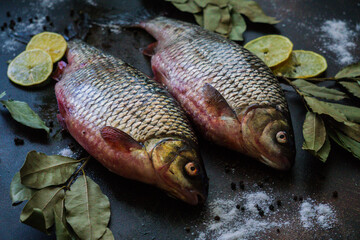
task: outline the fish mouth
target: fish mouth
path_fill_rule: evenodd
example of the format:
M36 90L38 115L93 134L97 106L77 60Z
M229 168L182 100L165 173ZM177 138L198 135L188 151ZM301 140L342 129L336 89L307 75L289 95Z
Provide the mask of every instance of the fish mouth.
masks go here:
M201 193L199 191L188 189L182 189L182 191L180 192L175 192L169 193L170 196L176 198L176 199L180 199L187 203L191 205L195 205L204 204L206 200L207 196L205 195L207 194Z
M273 161L269 159L263 155L260 155L260 156L259 160L263 163L273 168L280 170L288 170L293 166L292 161L288 161L290 160L286 158L279 158L279 160L277 161Z

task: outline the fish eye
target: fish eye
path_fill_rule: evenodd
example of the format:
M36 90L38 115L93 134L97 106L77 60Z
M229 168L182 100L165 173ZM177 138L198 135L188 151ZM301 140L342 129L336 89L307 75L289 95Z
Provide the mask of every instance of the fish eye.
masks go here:
M280 143L286 143L287 141L287 135L285 131L279 131L278 133L277 131L276 138L277 142Z
M184 169L185 168L186 173L190 176L197 176L199 174L199 170L197 166L196 166L194 162L189 162L185 165Z

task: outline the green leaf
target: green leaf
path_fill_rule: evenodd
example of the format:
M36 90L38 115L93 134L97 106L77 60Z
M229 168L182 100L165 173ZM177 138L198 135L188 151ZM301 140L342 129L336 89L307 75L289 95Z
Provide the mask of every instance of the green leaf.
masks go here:
M202 9L193 1L195 0L189 0L188 2L184 3L177 3L173 2L173 5L181 11L186 12L193 13L197 13L201 12Z
M331 148L331 146L330 141L328 137L327 136L324 144L319 151L315 152L315 154L313 154L323 162L325 162L327 159L329 155Z
M20 175L20 174L18 171L14 176L10 185L10 195L12 200L12 204L15 205L16 205L22 202L22 201L29 200L34 192L36 191L32 189L25 186L21 184Z
M310 83L304 80L299 79L292 82L298 89L307 95L308 95L325 99L332 100L341 100L345 98L347 98L346 94L342 92L335 89L331 89L324 87L317 86L316 84Z
M255 1L243 0L229 0L230 4L234 9L237 12L242 14L246 16L253 22L264 23L275 24L280 22L273 17L271 17L266 15L261 8Z
M343 105L344 104L331 103L327 103L331 106L336 109L340 112L346 117L348 121L360 123L360 108L351 106Z
M221 17L221 11L219 7L212 5L208 5L204 10L204 28L211 31L216 31L214 30L218 27Z
M6 92L5 91L0 94L0 99L6 95Z
M82 239L99 239L104 234L110 219L110 204L108 199L102 192L99 186L92 180L84 175L77 179L75 183L71 187L70 191L67 191L65 200L66 216L67 221L78 236Z
M228 4L229 0L195 0L195 2L199 7L204 8L209 4L215 5L221 8L226 7Z
M19 101L7 100L9 101L1 100L0 101L9 111L11 115L15 120L24 125L32 128L39 129L43 129L48 133L49 133L49 129L37 114L29 107L27 103Z
M326 139L326 131L324 123L320 116L316 114L311 112L307 112L303 127L304 144L303 149L310 150L312 150L316 152L320 150L324 144Z
M330 137L338 144L345 149L353 154L356 158L360 159L360 143L349 137L340 132L340 131L335 130L330 132Z
M360 98L360 85L358 83L354 82L350 82L340 81L339 84L340 84L345 88L352 94L356 97L359 98Z
M340 71L335 75L335 78L349 78L356 77L360 76L360 62L353 64L347 66Z
M20 221L24 223L40 230L44 232L51 227L54 223L54 216L53 209L56 202L64 197L64 191L62 187L48 187L35 192L25 206L21 213L20 217ZM38 208L40 210L34 210Z
M108 228L106 228L106 230L104 234L99 240L114 240L114 237L112 231Z
M70 233L66 227L65 211L64 200L66 199L61 199L55 204L54 211L55 227L56 239L59 240L72 240L77 238L73 237L72 237Z
M306 96L304 96L304 99L308 105L312 110L314 112L318 114L324 114L329 116L339 122L344 122L348 121L348 120L342 111L339 110L331 103L320 101L315 98Z
M66 182L71 176L74 172L78 166L82 159L78 160L71 158L57 155L47 156L46 154L37 152L36 151L32 151L27 154L26 160L20 171L21 180L22 184L29 187L38 189L43 188L49 186L62 184Z
M332 125L333 125L342 132L346 135L359 142L360 142L360 125L352 122L347 122L341 123L333 122Z
M220 11L221 17L218 25L216 29L215 28L215 32L219 33L223 35L228 35L231 29L231 22L230 9L227 7L223 8L221 8Z
M202 27L204 26L204 21L203 14L201 13L196 13L198 14L194 14L195 21Z
M246 23L244 19L241 14L232 11L231 17L232 25L231 31L229 35L229 38L232 40L239 41L243 41L243 33L245 32L246 28Z

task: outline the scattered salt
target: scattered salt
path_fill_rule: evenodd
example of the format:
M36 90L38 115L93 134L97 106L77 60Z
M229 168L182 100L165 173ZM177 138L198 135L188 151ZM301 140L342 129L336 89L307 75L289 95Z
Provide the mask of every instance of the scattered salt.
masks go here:
M97 3L93 0L87 0L87 3L93 6L97 6Z
M65 0L40 0L40 3L43 8L54 9L55 6L59 3L63 2Z
M336 217L335 212L328 204L317 204L310 200L307 200L301 204L299 212L302 225L306 228L312 228L318 226L324 229L331 229L336 221Z
M325 38L328 38L325 42L325 47L329 50L336 54L340 64L348 64L354 61L353 55L352 57L351 52L357 45L354 43L356 35L355 32L349 29L346 22L339 20L333 20L329 20L325 21L321 27L321 31L325 33Z
M67 157L73 157L74 153L68 146L67 148L65 148L59 151L58 154L59 155Z

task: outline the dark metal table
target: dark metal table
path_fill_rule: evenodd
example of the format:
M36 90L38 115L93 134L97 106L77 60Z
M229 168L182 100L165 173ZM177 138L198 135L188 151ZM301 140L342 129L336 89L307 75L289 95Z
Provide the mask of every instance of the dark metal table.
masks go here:
M293 121L296 139L297 154L295 167L290 172L278 172L240 154L201 140L201 150L210 180L209 202L220 196L231 196L242 192L231 190L229 183L243 181L246 188L256 188L256 183L262 182L264 190L270 189L276 198L283 200L283 207L289 220L294 219L298 214L299 202L293 200L294 195L330 204L336 210L337 221L334 227L328 230L316 229L306 229L293 225L284 226L278 234L275 228L257 235L258 239L360 239L360 162L349 153L338 147L332 146L331 156L325 164L315 159L309 154L301 149L302 141L301 129L305 114L305 110L299 98L290 91L287 96ZM54 82L38 88L22 88L11 83L6 77L7 61L25 49L24 45L7 43L10 38L0 32L0 40L5 47L0 44L0 92L7 91L7 97L26 102L48 123L54 120L54 126L49 138L42 132L24 127L13 120L5 108L1 107L0 118L0 239L52 239L56 236L47 236L19 222L19 215L24 204L13 208L9 195L10 182L14 174L20 169L27 152L35 150L49 154L55 154L75 141L67 134L54 134L61 128L56 120L57 107L54 91ZM191 207L168 197L156 188L122 178L111 173L95 161L91 161L87 167L87 173L100 185L102 190L110 199L112 213L110 227L116 239L194 239L203 228L204 214L208 205L201 207ZM323 54L327 59L329 67L325 75L332 76L342 67L337 56L325 48L319 29L325 20L337 19L346 21L353 30L358 23L357 34L354 38L357 46L351 50L351 55L360 60L360 38L359 34L360 14L360 5L358 1L294 0L287 1L273 0L258 0L265 12L283 21L275 26L249 23L245 38L246 42L256 37L266 34L280 34L288 36L294 42L294 49L312 50ZM3 0L0 4L0 25L13 19L18 24L36 16L40 19L48 15L50 19L43 22L47 30L61 33L72 20L70 16L71 9L97 14L108 8L115 8L122 12L135 12L139 7L151 8L155 6L158 11L164 9L173 17L192 21L192 16L178 11L171 4L161 1L104 1L96 7L81 1L45 1L53 7L41 8L39 1L29 1ZM151 71L148 58L143 56L139 50L154 40L144 31L136 29L127 29L115 34L99 28L93 28L86 41L122 59L150 75ZM22 138L26 143L22 146L15 146L14 137ZM338 192L338 198L331 197L334 191ZM229 165L232 171L226 173L225 167ZM185 231L184 227L190 227L190 232ZM21 22L16 21L18 17L22 17ZM81 155L81 147L76 146ZM7 11L12 15L8 18Z

